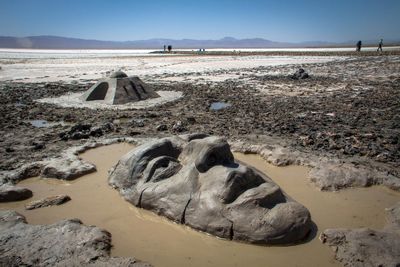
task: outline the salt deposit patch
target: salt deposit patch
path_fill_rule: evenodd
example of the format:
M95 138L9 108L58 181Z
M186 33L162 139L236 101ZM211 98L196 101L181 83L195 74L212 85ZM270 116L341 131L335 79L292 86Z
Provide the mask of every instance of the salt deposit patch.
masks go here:
M177 100L183 96L183 92L173 91L156 91L160 97L130 103L122 105L111 105L105 104L100 101L93 101L87 102L82 100L82 93L72 93L68 94L55 98L45 98L37 100L37 102L44 103L53 104L61 107L68 108L78 108L101 109L121 110L138 109L143 109L160 105Z
M248 68L249 69L262 66L273 66L293 64L323 63L335 60L340 60L344 57L293 56L209 56L205 57L179 56L163 57L165 56L143 57L138 56L132 57L103 57L104 55L82 58L77 57L69 58L52 58L50 54L43 54L41 58L33 59L7 59L0 55L0 63L3 68L0 74L0 81L20 79L23 82L44 82L82 80L96 80L111 70L121 70L134 73L139 76L150 75L162 75L181 74L193 72L211 72L221 70L230 70Z

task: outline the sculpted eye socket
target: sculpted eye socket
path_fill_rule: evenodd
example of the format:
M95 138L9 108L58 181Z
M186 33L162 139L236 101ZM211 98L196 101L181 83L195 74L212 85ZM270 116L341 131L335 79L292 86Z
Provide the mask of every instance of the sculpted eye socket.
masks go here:
M213 153L209 155L207 161L208 165L211 166L215 165L217 162L217 158L215 154Z
M166 156L162 156L154 159L149 162L146 168L143 173L143 175L145 182L156 182L169 178L178 172L181 168L182 167L180 163L174 158Z
M163 167L164 168L168 167L169 163L169 161L163 161L161 162L159 167Z

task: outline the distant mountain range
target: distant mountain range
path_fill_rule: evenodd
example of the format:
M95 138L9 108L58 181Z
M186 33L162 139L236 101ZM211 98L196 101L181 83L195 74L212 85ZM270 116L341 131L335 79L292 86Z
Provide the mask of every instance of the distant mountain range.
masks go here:
M166 39L154 39L131 41L109 41L91 40L53 36L10 37L0 36L0 48L22 48L45 49L158 49L162 49L164 45L172 45L174 49L179 48L195 49L204 48L275 48L306 47L329 47L354 45L356 41L351 41L343 43L337 43L314 41L297 43L277 42L261 38L239 39L231 37L227 37L217 40L206 40L184 39L180 40ZM369 44L376 45L379 40L369 41L364 41L364 44ZM400 40L390 40L391 44L399 44ZM385 41L386 45L389 41Z

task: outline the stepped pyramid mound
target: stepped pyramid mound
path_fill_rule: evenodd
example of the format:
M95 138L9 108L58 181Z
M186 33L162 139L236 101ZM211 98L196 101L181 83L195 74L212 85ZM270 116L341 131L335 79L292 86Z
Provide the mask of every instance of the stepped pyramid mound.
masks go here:
M156 98L160 96L148 86L141 81L139 77L133 76L128 77L123 71L118 71L111 74L109 78L101 79L86 92L82 97L83 101L94 101L112 105L124 104L143 100L151 98Z

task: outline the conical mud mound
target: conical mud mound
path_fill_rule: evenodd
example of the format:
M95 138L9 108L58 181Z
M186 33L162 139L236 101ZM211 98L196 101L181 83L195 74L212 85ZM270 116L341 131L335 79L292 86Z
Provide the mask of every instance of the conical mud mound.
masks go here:
M136 76L132 76L128 77L123 71L118 71L111 74L110 78L101 79L86 92L82 97L83 101L94 101L106 104L113 105L118 105L145 100L151 98L156 98L160 96L140 79L140 78Z

